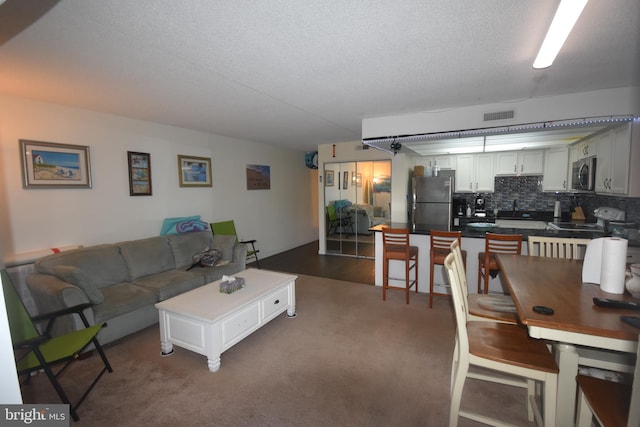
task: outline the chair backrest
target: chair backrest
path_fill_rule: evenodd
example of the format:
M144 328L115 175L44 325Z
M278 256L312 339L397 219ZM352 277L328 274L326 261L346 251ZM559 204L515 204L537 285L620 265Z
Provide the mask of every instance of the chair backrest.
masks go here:
M456 323L456 327L458 350L461 356L469 353L469 346L466 325L467 325L468 313L467 301L456 265L455 255L452 251L445 259L444 264L449 279L454 308Z
M236 229L233 220L227 220L229 221L218 222L210 224L213 234L226 235L232 235L237 237Z
M2 285L10 330L13 343L21 342L39 336L39 334L32 321L27 310L14 287L7 271L4 268L1 272Z
M460 240L456 239L450 243L449 247L450 251L454 254L455 265L457 269L458 274L460 283L464 298L467 299L468 297L468 283L466 279L466 272L460 246Z
M486 233L485 238L485 252L487 256L491 253L521 254L522 242L522 235L518 234L512 235L506 234Z
M590 239L570 238L560 238L541 236L528 236L528 252L529 256L536 256L554 258L577 259L583 259L588 244L591 240Z
M389 251L396 252L404 252L408 255L410 246L409 241L410 237L408 228L391 228L385 227L382 229L383 249L383 253L387 253Z
M334 221L337 219L336 211L334 206L335 205L331 204L326 207L327 214L329 218L329 220Z
M462 231L448 231L430 230L430 241L431 253L435 249L450 249L450 245L452 241L457 240L461 245L461 241Z

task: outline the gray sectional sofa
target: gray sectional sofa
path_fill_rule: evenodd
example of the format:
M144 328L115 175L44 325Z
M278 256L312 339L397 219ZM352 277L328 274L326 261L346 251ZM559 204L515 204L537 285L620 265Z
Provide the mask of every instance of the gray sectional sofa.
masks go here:
M26 282L40 313L56 310L83 303L90 303L91 307L85 311L90 322L107 321L107 327L102 330L99 336L101 343L108 343L158 322L158 312L154 305L158 302L219 279L224 275L232 275L245 269L247 246L236 242L235 236L213 235L210 230L183 234L161 236L137 240L81 248L44 257L35 262L35 272L28 276ZM193 255L206 248L219 249L223 257L215 267L191 267ZM70 317L57 324L54 330L54 335L79 327Z

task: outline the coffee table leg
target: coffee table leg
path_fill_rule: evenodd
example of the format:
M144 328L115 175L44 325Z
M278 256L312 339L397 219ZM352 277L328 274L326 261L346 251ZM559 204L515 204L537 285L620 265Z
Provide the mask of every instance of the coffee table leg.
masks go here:
M167 356L172 354L174 350L173 349L173 344L170 342L161 342L161 356Z
M168 335L166 326L167 318L166 319L167 313L163 310L159 310L159 323L160 329L161 351L161 356L167 356L173 353L173 345L170 341Z
M217 358L208 358L208 368L211 372L215 372L219 370L221 363L221 359L219 354Z

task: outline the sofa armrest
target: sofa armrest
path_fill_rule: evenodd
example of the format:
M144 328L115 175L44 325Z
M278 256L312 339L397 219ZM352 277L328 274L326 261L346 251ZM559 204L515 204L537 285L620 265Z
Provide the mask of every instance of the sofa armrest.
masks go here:
M39 313L48 313L57 311L84 304L89 305L84 311L90 324L94 324L93 310L90 306L90 302L88 297L82 289L55 276L46 274L32 273L26 277L26 283L32 295ZM57 320L54 327L53 332L54 336L69 332L84 327L76 317L71 314Z

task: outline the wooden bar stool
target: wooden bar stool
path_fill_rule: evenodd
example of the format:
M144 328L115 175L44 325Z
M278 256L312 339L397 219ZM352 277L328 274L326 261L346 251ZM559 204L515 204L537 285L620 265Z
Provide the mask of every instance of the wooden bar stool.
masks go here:
M482 279L484 278L484 293L487 294L489 286L489 277L490 271L499 271L495 254L499 253L520 255L522 246L522 235L519 234L515 235L486 233L485 238L485 251L478 254L478 293L482 293Z
M418 247L409 245L409 230L406 228L385 228L382 229L383 249L383 300L386 300L386 293L387 289L404 289L406 293L406 303L409 304L409 292L411 287L415 284L415 291L418 292ZM389 278L389 260L395 260L404 261L405 265L405 287L389 286L389 280L403 280L400 278ZM410 275L410 270L414 270L415 279L411 282Z
M432 308L434 295L449 295L441 293L434 294L434 265L444 265L444 261L447 255L451 252L450 247L451 243L455 240L458 240L458 244L461 245L461 231L455 231L451 232L447 231L430 230L430 282L429 307ZM461 251L463 262L466 269L466 251L462 250Z

